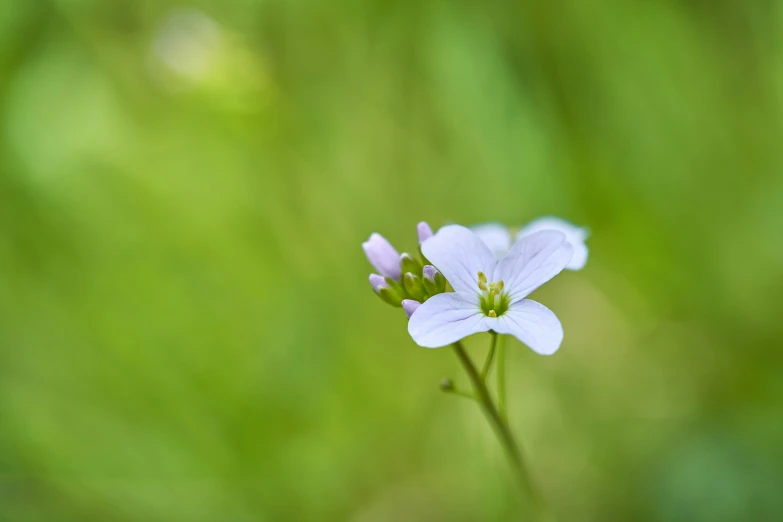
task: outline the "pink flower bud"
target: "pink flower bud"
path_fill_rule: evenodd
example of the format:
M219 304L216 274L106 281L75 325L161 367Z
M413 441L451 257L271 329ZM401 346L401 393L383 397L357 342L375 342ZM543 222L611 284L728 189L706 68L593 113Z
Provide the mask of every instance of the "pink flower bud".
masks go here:
M373 233L368 240L362 245L365 253L369 261L382 276L391 278L396 281L400 281L402 273L401 270L401 261L399 253L393 247L384 237L377 233Z
M402 300L402 306L406 314L409 319L418 308L422 304L417 301L408 299Z

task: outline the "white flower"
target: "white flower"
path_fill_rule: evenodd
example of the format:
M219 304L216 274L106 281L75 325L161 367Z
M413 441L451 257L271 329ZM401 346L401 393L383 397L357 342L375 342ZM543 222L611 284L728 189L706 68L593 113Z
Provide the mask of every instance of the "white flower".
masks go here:
M588 250L585 241L589 234L586 228L576 226L564 220L554 217L542 217L531 222L523 227L516 236L516 242L530 234L543 230L556 230L565 234L568 242L572 245L574 252L573 256L566 268L572 270L581 270L587 262ZM512 245L512 237L507 227L497 223L487 223L470 227L482 240L497 258L500 258L508 252Z
M448 280L456 292L439 294L427 299L411 316L408 329L415 342L421 346L431 348L446 346L474 333L492 330L498 333L513 335L540 354L553 354L559 347L563 338L562 326L554 313L544 306L525 297L564 269L572 257L573 249L562 232L551 230L540 231L526 236L516 243L502 259L498 260L475 232L458 225L450 225L440 229L436 234L422 244L422 253Z

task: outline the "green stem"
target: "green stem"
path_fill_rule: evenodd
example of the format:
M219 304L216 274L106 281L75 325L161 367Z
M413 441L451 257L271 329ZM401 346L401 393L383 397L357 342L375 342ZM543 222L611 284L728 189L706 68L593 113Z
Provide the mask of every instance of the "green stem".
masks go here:
M486 379L494 357L498 334L494 331L490 331L491 338L489 351L482 370L480 375L482 380L486 382Z
M499 414L504 421L508 422L507 408L506 404L506 372L505 368L506 354L506 336L500 335L499 337L497 351L497 384L498 404Z
M448 393L459 396L467 398L467 399L476 400L476 397L470 393L455 389L450 389L452 390L444 390L443 389L444 393Z
M531 503L531 507L536 519L542 521L551 520L547 510L536 488L525 463L521 452L507 424L500 416L485 383L461 343L457 342L452 345L474 388L476 397L493 429L498 437L507 455L518 478L524 494Z

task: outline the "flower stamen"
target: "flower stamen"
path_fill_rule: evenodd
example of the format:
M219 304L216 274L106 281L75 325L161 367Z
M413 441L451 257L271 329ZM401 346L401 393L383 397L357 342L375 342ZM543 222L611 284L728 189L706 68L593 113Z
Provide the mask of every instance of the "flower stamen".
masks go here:
M495 318L507 311L510 304L508 295L503 292L504 286L504 281L489 282L486 276L483 272L478 272L478 287L481 291L479 295L482 311L487 317Z

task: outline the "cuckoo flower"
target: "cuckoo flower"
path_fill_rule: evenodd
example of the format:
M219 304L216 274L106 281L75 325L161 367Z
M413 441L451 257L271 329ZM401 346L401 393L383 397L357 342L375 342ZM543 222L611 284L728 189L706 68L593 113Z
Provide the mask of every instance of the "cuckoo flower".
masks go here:
M396 307L402 307L409 318L416 309L416 305L446 290L446 281L442 274L429 264L424 264L414 255L407 253L400 254L381 234L373 233L362 246L368 259L378 273L369 275L369 281L375 293L385 302ZM426 222L420 222L417 226L418 240L420 244L433 236L432 230Z
M585 241L589 235L587 229L579 227L559 218L553 217L543 217L533 221L522 227L516 236L516 242L531 234L543 230L556 230L565 234L568 242L574 248L574 253L566 268L572 270L581 270L587 262L588 250ZM512 237L507 227L498 223L487 223L470 227L482 240L497 258L501 258L508 252L512 245Z
M559 347L563 338L562 326L554 313L544 306L525 297L564 269L572 257L573 247L567 242L565 233L554 230L543 230L524 237L499 261L475 232L458 225L450 225L442 228L422 245L423 253L451 284L455 291L432 296L415 310L409 321L409 333L420 346L431 348L446 346L474 333L490 331L513 335L539 354L553 354Z

